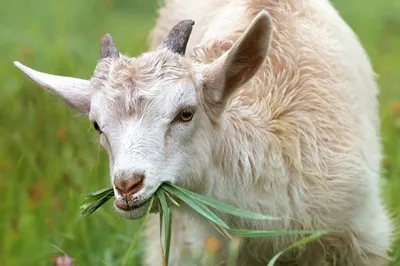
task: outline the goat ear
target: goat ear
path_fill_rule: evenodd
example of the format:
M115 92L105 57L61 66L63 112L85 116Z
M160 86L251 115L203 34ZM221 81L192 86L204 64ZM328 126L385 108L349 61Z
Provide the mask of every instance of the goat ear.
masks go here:
M88 80L81 79L69 77L59 76L43 73L32 69L18 62L14 62L15 66L19 68L22 72L38 85L43 88L59 96L71 106L78 110L84 114L88 114L90 109L90 103L93 91Z
M272 37L272 23L270 15L265 11L261 11L251 23L242 35L227 52L220 57L208 66L205 72L204 87L204 95L206 103L206 108L212 118L216 118L221 114L230 95L237 89L251 79L265 60Z

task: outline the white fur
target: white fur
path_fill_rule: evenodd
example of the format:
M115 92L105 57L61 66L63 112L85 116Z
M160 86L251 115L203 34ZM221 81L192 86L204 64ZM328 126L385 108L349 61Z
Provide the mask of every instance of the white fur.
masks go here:
M100 139L110 158L110 177L127 180L134 174L145 174L144 187L128 201L132 205L144 204L162 182L171 182L205 195L209 195L238 207L282 217L282 221L247 220L219 214L230 226L241 229L329 229L335 231L321 240L296 251L283 255L279 265L387 265L387 253L391 244L392 225L380 195L379 189L381 152L377 95L378 89L369 59L355 35L327 0L220 0L188 1L166 0L152 34L152 52L145 53L137 58L101 59L97 66L89 87L95 89L91 95L89 119L98 123L102 131ZM204 242L211 234L218 237L222 246L217 258L223 265L228 241L218 234L210 224L186 208L174 212L171 261L170 265L180 265L182 253L186 249L190 253L203 250ZM244 239L239 252L238 265L265 265L274 254L300 237L289 236L251 239ZM184 57L157 48L175 23L188 17L196 22ZM146 232L146 265L159 265L161 261L158 216L153 215ZM187 123L172 122L184 106L193 106L196 111L192 121ZM126 218L137 218L142 216L147 205L133 211L120 211ZM64 88L51 84L58 92ZM246 74L248 70L258 70L252 74ZM122 200L116 191L116 200ZM79 94L75 101L81 102Z

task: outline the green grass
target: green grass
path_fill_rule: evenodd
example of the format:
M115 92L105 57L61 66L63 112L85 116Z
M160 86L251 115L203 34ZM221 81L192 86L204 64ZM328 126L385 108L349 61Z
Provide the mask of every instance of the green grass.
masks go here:
M330 231L319 231L315 230L311 231L292 231L284 230L278 231L272 230L250 230L236 229L229 226L214 213L210 208L211 207L219 211L243 218L269 220L282 220L278 217L274 217L242 209L238 209L223 202L218 201L213 198L198 194L175 185L168 183L163 183L152 197L145 216L140 219L141 226L137 231L131 243L131 246L136 243L148 216L151 211L158 211L160 219L160 240L163 262L162 264L168 266L169 258L172 228L172 217L171 206L180 208L182 203L189 207L211 223L218 231L230 240L234 237L243 237L250 238L268 236L309 235L308 237L304 237L290 245L276 254L269 262L267 266L274 266L276 261L282 254L291 249L304 245L317 239ZM111 188L102 189L95 192L89 193L81 207L80 215L87 216L92 214L114 196L114 192L112 186ZM215 258L215 253L207 251L206 256L211 256ZM158 204L158 208L153 206L154 199L156 199ZM161 235L164 235L164 244L161 243L162 239ZM126 254L129 254L130 248ZM181 201L180 205L177 201Z
M114 212L110 202L85 219L79 219L79 207L87 193L109 186L108 159L98 144L97 135L87 120L66 107L60 100L36 87L17 70L12 63L14 59L40 70L85 78L90 77L99 56L99 42L102 35L107 32L111 33L120 50L132 56L146 50L146 38L154 23L156 1L75 0L65 1L38 0L34 1L17 0L0 2L0 120L0 265L52 265L52 256L63 250L75 259L76 265L120 265L127 254L127 261L140 261L141 249L137 246L130 246L139 223L120 219ZM400 33L400 2L396 0L369 1L359 0L334 0L338 9L358 35L371 57L375 70L379 75L382 128L382 140L386 157L383 162L383 175L382 192L394 217L399 221L400 161ZM392 265L400 266L400 248L394 250L396 260ZM400 247L400 238L396 239L395 247Z

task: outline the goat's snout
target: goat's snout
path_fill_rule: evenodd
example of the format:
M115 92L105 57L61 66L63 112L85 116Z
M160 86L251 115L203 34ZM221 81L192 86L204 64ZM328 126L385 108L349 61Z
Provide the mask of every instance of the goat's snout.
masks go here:
M143 186L143 182L145 177L141 174L134 174L131 178L127 180L123 179L114 179L114 184L116 188L116 189L122 198L127 202L131 200L132 196L141 190Z

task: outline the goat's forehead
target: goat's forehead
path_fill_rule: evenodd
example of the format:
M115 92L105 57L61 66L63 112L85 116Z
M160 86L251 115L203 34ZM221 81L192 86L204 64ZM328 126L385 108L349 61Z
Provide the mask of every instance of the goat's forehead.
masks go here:
M119 90L125 89L132 90L139 87L145 87L152 88L153 83L162 82L178 82L183 79L193 79L193 71L190 62L185 58L173 53L166 51L161 51L159 52L151 52L143 54L137 58L131 58L123 56L118 59L104 59L99 62L92 78L92 84L94 88L102 90L106 89Z
M109 106L115 111L119 113L130 113L135 112L145 104L151 103L154 105L162 106L166 104L179 105L183 100L190 104L195 104L196 100L196 75L187 59L177 55L148 53L136 58L131 58L123 57L117 60L103 60L98 63L95 73L92 79L92 85L98 92L96 98L101 101L102 108Z
M92 115L98 116L99 115L103 117L103 119L120 119L124 117L129 117L139 115L143 117L156 116L168 116L174 113L179 109L187 105L192 106L198 105L197 89L192 85L187 83L159 83L150 88L137 88L133 90L97 91L92 99Z

